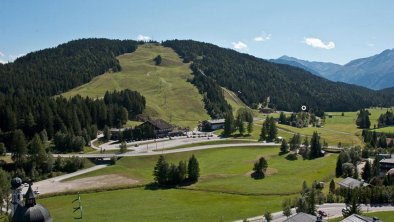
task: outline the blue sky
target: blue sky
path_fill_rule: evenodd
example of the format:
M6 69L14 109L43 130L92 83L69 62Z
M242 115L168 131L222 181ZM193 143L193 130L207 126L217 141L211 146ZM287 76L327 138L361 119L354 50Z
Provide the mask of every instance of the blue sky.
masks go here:
M343 64L353 59L370 56L389 48L394 48L394 1L390 0L371 1L361 0L333 0L329 1L315 0L274 0L270 1L260 0L217 1L213 0L208 1L200 0L196 1L176 0L151 1L115 0L111 1L97 0L46 0L24 1L2 0L0 6L0 61L11 61L16 57L32 51L55 46L73 39L92 37L101 37L122 39L151 38L158 41L170 39L191 39L213 43L226 48L231 48L263 58L276 58L282 55L287 55L309 60L334 62Z

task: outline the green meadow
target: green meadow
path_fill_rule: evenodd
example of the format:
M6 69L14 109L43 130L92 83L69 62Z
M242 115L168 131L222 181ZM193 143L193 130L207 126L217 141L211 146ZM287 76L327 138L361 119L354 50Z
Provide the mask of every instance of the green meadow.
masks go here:
M281 209L281 203L284 198L293 197L297 195L304 180L311 184L314 180L329 182L334 175L336 155L332 154L322 158L313 160L301 160L289 161L283 156L278 155L279 147L241 147L229 148L220 148L164 155L169 163L177 163L181 160L186 160L193 154L197 157L200 164L200 179L198 183L188 186L170 189L160 189L154 190L143 187L83 194L82 198L84 210L84 221L125 221L129 218L138 218L138 221L154 221L158 218L162 221L230 221L263 214L266 210L277 211ZM152 171L158 156L151 156L129 157L120 159L115 165L72 178L70 180L86 177L111 174L116 174L135 179L141 184L147 184L153 181ZM73 217L71 201L75 198L74 194L40 199L39 202L47 206L56 221L73 221ZM250 176L254 163L261 155L268 159L268 176L261 180L254 180Z
M179 57L172 49L152 44L145 44L138 47L135 52L119 56L118 59L122 68L122 72L114 73L108 72L95 78L88 83L73 89L61 95L68 97L78 95L99 98L103 97L106 91L129 89L138 91L147 99L147 106L144 113L154 118L161 118L179 126L194 128L200 120L210 119L204 107L203 98L194 85L187 81L193 77L188 64L183 63ZM156 66L152 60L158 55L162 56L162 62L160 66ZM136 122L130 122L129 125L134 126Z

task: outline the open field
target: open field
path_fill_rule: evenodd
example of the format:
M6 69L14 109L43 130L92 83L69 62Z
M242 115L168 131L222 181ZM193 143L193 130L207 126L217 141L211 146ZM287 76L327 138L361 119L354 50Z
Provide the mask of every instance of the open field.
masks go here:
M138 91L147 99L147 106L144 113L152 117L164 119L174 124L193 129L199 121L210 118L204 108L203 97L198 92L197 88L186 80L193 78L188 64L184 64L176 53L172 49L152 44L146 44L138 47L136 51L132 53L119 56L118 59L122 67L122 71L118 73L106 73L95 78L90 82L61 95L69 97L79 94L83 96L88 96L93 98L102 97L106 91L129 89ZM160 54L162 58L162 64L159 66L154 65L153 59Z
M135 188L113 191L108 191L96 193L87 193L82 195L84 211L84 221L125 221L129 218L138 218L138 221L154 221L160 217L161 221L227 221L260 215L266 210L276 211L280 210L283 198L292 197L297 195L304 180L310 184L315 180L328 182L333 176L335 165L336 155L330 155L320 159L288 161L284 156L278 156L279 147L238 147L236 148L223 148L171 154L164 155L169 163L177 163L181 160L187 160L193 153L199 159L201 176L199 182L193 185L176 189L165 189L151 190L147 188ZM83 175L68 179L67 181L106 175L118 175L139 181L139 184L146 184L153 181L152 170L159 156L141 156L139 157L129 157L120 159L115 165ZM57 221L70 221L73 216L71 202L76 196L59 196L38 200L48 207L51 213ZM253 164L261 156L268 158L268 177L262 180L255 180L249 177Z
M381 221L388 222L394 222L394 212L392 211L385 211L381 212L377 212L367 213L363 213L364 216L371 217L378 217ZM337 218L329 220L329 222L338 222L342 220L343 218L344 217L341 217Z
M390 133L394 133L394 126L390 126L386 127L380 128L373 130L377 132Z
M81 198L84 212L83 219L73 219L79 217L79 213L72 214L73 206L71 203L76 197L76 195L71 195L48 198L37 200L42 204L48 208L56 222L82 221L95 221L99 222L106 221L110 222L117 221L152 221L150 222L162 221L233 221L231 220L246 218L252 215L258 215L266 210L277 211L281 208L282 196L268 196L264 197L254 196L232 195L228 194L186 190L176 189L152 190L140 188L85 194L81 194Z

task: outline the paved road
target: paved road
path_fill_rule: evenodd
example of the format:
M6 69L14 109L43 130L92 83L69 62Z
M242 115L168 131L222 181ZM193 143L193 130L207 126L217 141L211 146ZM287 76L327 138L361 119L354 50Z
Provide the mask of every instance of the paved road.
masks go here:
M136 151L142 151L151 150L171 148L173 147L202 142L219 140L223 139L219 137L216 135L212 134L211 133L212 137L195 137L197 138L183 136L177 137L172 137L172 139L167 138L163 138L154 140L138 141L127 143L128 147ZM98 147L107 150L118 150L120 144L115 141L111 141L109 142L101 145Z
M216 148L241 147L239 146L277 146L281 144L271 143L265 143L257 142L255 143L225 144L208 145L191 147L187 148L172 149L164 150L149 150L144 152L138 151L133 151L121 154L58 154L58 156L65 157L70 157L75 156L89 158L106 157L119 156L117 157L134 156L149 156L154 155L167 154L192 151L200 150Z
M335 203L331 204L328 204L318 205L316 209L321 210L327 213L329 219L338 217L342 216L342 209L345 208L345 204L341 203ZM389 211L394 211L394 206L390 205L372 206L366 205L362 205L361 207L363 212L368 212ZM281 210L280 212L276 212L272 214L273 218L272 222L282 222L287 219L284 215L283 217L283 213ZM251 218L250 219L249 217L247 221L254 222L263 222L265 221L264 216L259 216ZM292 214L295 214L295 209L293 208L292 210ZM240 222L243 220L240 220L236 222Z

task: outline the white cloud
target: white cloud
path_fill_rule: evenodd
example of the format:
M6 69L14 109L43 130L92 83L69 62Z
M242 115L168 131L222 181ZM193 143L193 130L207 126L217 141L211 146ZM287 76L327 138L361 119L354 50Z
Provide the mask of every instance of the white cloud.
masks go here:
M1 60L0 59L0 64L4 64L8 62Z
M233 48L240 50L246 50L248 48L247 44L243 43L245 42L239 41L237 42L232 42L233 46Z
M0 51L0 55L1 57L5 56L5 54Z
M140 33L137 37L137 40L140 41L148 41L152 39L150 36L145 36L141 34Z
M374 43L368 43L367 46L372 47L376 46L375 45Z
M271 34L263 34L259 36L257 36L252 40L260 42L263 41L267 41L271 39Z
M331 49L335 48L335 43L331 41L325 43L321 40L317 38L305 38L303 42L306 44L315 48L327 49Z

